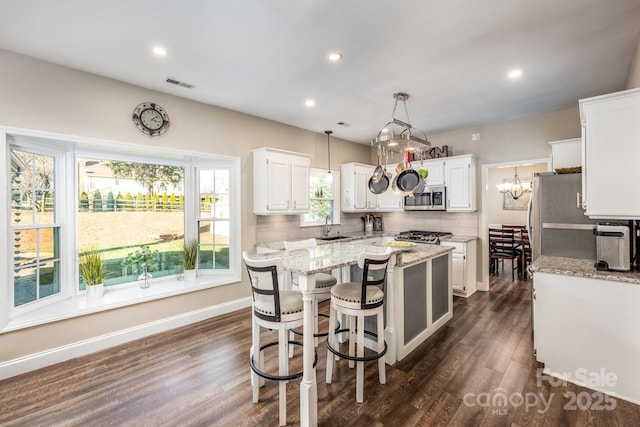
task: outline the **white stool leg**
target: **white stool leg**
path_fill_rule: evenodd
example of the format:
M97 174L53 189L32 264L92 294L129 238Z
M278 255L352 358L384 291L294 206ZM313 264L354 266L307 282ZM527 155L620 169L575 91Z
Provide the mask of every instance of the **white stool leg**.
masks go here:
M255 318L252 318L252 343L251 354L252 354L255 366L260 369L262 362L262 355L260 349L260 326L255 322ZM256 403L259 401L259 388L263 383L263 379L256 374L252 369L251 372L251 381L253 389L253 402Z
M356 334L356 317L354 316L347 315L348 319L349 327L349 354L352 358L355 355L354 351L356 343L358 342ZM348 364L349 368L353 368L355 365L355 361L349 360Z
M363 402L363 388L364 366L364 362L359 360L356 364L356 400L359 404ZM357 315L357 357L364 357L364 315Z
M289 351L289 358L293 358L295 345L290 345L289 348L288 353ZM289 331L289 340L291 341L295 341L295 334L291 331Z
M279 337L278 336L279 341L278 345L279 349L279 375L283 376L288 374L288 351L287 330L284 325L280 325L278 333ZM286 426L286 389L288 381L279 381L279 416L280 426Z
M332 348L336 348L337 341L335 335L335 326L336 318L337 314L332 304L330 308L329 329L327 338L327 342ZM334 358L334 354L327 348L326 369L326 383L331 385L332 379L333 364Z
M384 351L384 324L383 313L381 309L376 315L377 321L377 336L378 334L377 343L377 347L378 355ZM386 384L385 359L385 357L380 357L378 361L379 378L380 384Z

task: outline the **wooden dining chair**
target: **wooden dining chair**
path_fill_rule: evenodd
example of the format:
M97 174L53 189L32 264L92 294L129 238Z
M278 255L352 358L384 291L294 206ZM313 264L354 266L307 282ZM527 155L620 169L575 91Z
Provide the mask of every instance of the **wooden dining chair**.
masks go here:
M523 259L523 277L526 278L526 268L531 264L532 260L532 250L528 230L525 228L522 232L521 239L522 243Z
M515 232L513 228L504 227L500 229L489 229L489 245L491 268L497 272L498 262L511 259L512 281L515 280L515 275L514 271L522 269L520 260L522 255L521 248L522 245L520 241L515 239Z

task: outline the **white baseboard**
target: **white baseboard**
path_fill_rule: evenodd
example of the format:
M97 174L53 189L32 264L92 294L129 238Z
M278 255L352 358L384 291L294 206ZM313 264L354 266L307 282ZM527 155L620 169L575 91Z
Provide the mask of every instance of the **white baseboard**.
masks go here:
M217 305L144 324L81 341L11 360L0 363L0 379L4 379L71 359L86 355L134 340L187 325L251 306L251 298L248 297Z

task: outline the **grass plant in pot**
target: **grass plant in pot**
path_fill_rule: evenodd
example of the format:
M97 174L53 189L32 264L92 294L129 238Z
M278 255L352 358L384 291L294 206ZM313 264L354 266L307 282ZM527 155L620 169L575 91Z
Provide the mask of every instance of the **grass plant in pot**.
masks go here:
M186 281L194 280L196 277L196 268L198 256L198 240L194 239L189 240L185 239L181 245L183 261L184 273L185 282Z
M79 265L80 275L86 285L86 293L88 300L93 301L102 298L104 291L105 265L102 253L98 247L94 246L91 246L80 249L79 253Z

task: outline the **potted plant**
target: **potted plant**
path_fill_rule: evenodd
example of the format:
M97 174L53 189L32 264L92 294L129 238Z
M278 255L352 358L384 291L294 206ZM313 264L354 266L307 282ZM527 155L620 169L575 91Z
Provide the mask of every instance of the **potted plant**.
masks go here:
M189 240L185 239L181 245L185 280L193 280L196 276L196 268L198 256L198 239L191 239Z
M105 265L102 253L97 246L90 246L81 249L79 252L79 265L80 275L86 285L86 294L89 300L94 300L103 296L104 291Z
M143 288L149 288L149 280L153 276L148 272L151 270L157 265L156 257L158 253L157 249L153 251L149 248L149 245L143 244L135 252L129 253L124 261L123 261L126 266L136 266L140 274L137 279L143 281L140 286Z

